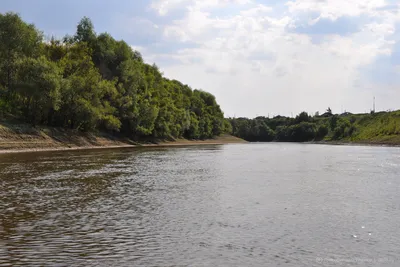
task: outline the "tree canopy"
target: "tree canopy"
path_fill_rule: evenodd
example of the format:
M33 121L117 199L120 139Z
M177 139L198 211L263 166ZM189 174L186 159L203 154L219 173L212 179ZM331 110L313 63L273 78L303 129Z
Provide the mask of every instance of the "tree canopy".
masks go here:
M232 134L248 141L273 141L296 142L319 141L324 139L333 140L340 140L344 138L351 138L356 131L355 123L354 119L335 114L334 116L328 107L329 115L321 115L310 116L307 112L302 112L294 118L279 116L273 118L259 117L254 119L240 118L230 118L229 121L232 126Z
M165 78L157 66L144 63L141 53L133 50L125 41L115 39L108 33L97 34L93 24L89 18L85 17L78 23L75 36L66 36L61 40L53 38L49 41L45 41L41 32L33 25L25 23L16 13L0 14L0 116L12 116L29 123L60 127L66 127L83 131L107 131L111 133L118 133L134 138L177 138L182 137L194 139L209 138L230 130L231 126L224 118L223 114L214 96L202 90L194 90L178 81Z

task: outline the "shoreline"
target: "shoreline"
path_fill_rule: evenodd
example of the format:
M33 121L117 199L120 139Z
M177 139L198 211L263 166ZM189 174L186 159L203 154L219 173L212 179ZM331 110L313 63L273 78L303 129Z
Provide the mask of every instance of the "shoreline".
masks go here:
M171 143L154 144L132 145L108 146L71 147L47 148L38 148L20 149L0 150L0 154L12 154L23 153L46 152L52 152L73 151L96 150L119 149L137 148L162 147L174 147L195 146L216 145L235 144L239 144L234 142L230 143L231 142L208 142L196 143L198 142L190 143L192 142L184 143L176 143L171 142Z
M363 146L382 147L400 147L400 144L398 143L382 142L376 142L370 141L372 142L364 141L355 142L349 141L314 141L310 142L306 142L305 144L310 144L325 145L344 146Z
M10 149L0 149L0 155L9 154L27 153L44 152L53 152L74 151L95 150L118 149L152 148L173 147L198 146L215 145L235 144L254 143L258 142L249 142L242 139L227 135L224 136L215 139L199 140L193 140L181 139L174 141L155 143L148 143L129 145L130 144L108 145L87 146L65 147L61 146L57 147L18 148ZM310 142L288 142L290 143L319 145L342 146L355 146L388 147L400 148L400 144L383 143L373 142L370 143L366 142L356 142L334 141L312 141ZM268 143L283 143L281 142L265 142Z
M171 147L201 146L214 145L239 144L252 143L241 139L233 141L227 141L218 139L200 140L183 140L167 142L163 142L156 144L151 144L147 143L131 145L115 145L95 146L59 147L36 148L6 149L0 149L0 155L9 154L27 153L44 152L53 152L74 151L97 150L120 149L154 148ZM304 144L319 145L342 146L350 146L383 147L387 147L400 148L400 144L376 143L359 142L319 141L314 141L310 142L288 142L291 143ZM265 142L268 143L281 143L279 142Z
M192 140L180 139L176 141L165 142L155 143L156 144L150 143L137 144L131 145L127 144L109 145L87 146L65 147L61 146L57 147L40 147L22 148L0 149L0 155L5 154L29 153L40 152L51 152L74 151L94 150L109 149L127 149L140 148L173 147L196 146L214 145L237 144L244 143L248 143L247 141L227 135L220 137L215 138L217 139L196 140Z
M65 129L45 127L35 128L29 126L25 124L10 124L0 123L0 155L7 154L42 152L52 152L71 151L88 150L111 149L130 149L134 148L167 147L199 146L204 145L218 145L242 143L253 143L228 134L224 134L213 139L199 140L178 139L174 140L151 140L138 142L125 138L118 137L101 133L84 133ZM395 139L388 140L352 141L347 140L337 141L329 141L291 142L289 143L324 145L349 146L399 147L400 143ZM271 142L275 144L281 142Z
M113 135L102 132L83 132L63 128L47 127L33 127L27 124L21 123L9 123L0 121L0 154L11 154L20 153L64 151L90 150L105 149L153 147L189 146L200 145L219 145L235 143L247 143L246 141L228 134L223 134L210 139L200 140L190 140L181 138L168 140L164 139L151 139L139 141L132 140L126 137Z

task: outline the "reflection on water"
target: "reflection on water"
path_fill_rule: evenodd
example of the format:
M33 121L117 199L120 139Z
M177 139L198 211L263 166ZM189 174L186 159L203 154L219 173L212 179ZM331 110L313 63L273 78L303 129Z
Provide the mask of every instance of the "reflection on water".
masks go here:
M243 144L235 145L176 148L104 150L0 155L0 266L54 266L280 266L399 266L400 249L397 245L400 241L398 222L400 218L400 150L395 148L329 146L287 144Z

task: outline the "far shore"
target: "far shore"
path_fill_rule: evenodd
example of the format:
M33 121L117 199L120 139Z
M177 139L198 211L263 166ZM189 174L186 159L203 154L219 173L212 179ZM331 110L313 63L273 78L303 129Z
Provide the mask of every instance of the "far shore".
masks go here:
M45 127L34 128L26 124L9 124L0 122L0 154L38 152L63 151L90 150L107 149L153 147L167 147L230 144L241 143L249 143L242 139L228 134L224 134L213 139L201 140L190 140L184 139L168 140L152 140L136 142L126 138L118 137L102 133L84 133L65 129ZM361 141L314 141L302 143L303 144L337 145L358 146L395 147L400 147L399 138L390 138L385 140L381 139Z
M306 143L313 144L328 145L347 146L367 146L386 147L400 147L400 143L386 142L364 141L355 141L357 142L349 141L311 141L313 142L308 142Z
M50 147L40 147L22 148L4 149L0 149L0 154L28 153L35 152L46 152L69 151L99 150L112 149L117 149L161 147L180 147L191 146L214 145L236 144L251 143L239 138L229 135L224 135L215 139L199 140L193 140L181 139L174 141L155 143L148 143L129 145L131 144L107 145L85 146L66 147L68 146ZM366 142L322 141L313 141L311 142L291 142L289 143L322 145L345 146L362 146L385 147L400 147L400 144L371 142L371 143ZM268 143L284 143L282 142L265 142Z
M316 145L320 145L341 146L363 146L382 147L400 147L400 143L381 142L377 142L359 141L355 142L351 141L319 141L299 142L283 142L274 141L270 142L264 142L267 143L273 143L277 144L282 143L305 144Z

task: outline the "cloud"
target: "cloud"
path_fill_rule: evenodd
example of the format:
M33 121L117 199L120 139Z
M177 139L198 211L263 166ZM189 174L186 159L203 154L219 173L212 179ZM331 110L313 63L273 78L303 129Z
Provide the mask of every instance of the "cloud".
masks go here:
M366 14L371 15L378 15L378 9L381 9L387 6L387 4L385 0L320 0L295 0L293 1L288 1L287 4L290 13L295 14L301 12L314 12L320 14L320 18L328 18L334 20L340 17L345 16L358 16Z
M174 9L180 7L185 4L189 2L189 0L170 0L166 1L161 0L157 1L152 2L151 7L152 8L156 10L161 16L165 15L172 9Z
M390 4L380 0L370 1L318 1L287 1L285 12L276 13L276 7L248 1L206 1L213 5L199 4L199 1L185 1L175 2L174 8L185 6L184 15L179 19L172 21L163 27L165 38L181 44L189 43L198 45L181 49L175 52L154 57L173 58L176 64L161 65L166 75L179 79L195 87L211 91L217 98L228 115L252 116L276 112L287 115L305 110L309 112L321 111L330 106L337 110L344 106L355 111L368 111L371 95L382 89L378 81L371 82L366 76L366 67L391 54L393 49L393 36L399 16L398 10L391 6L385 9ZM239 12L221 17L216 15L227 4L241 8ZM320 39L316 42L315 35L319 35ZM387 104L394 104L388 99Z
M54 33L60 36L66 33L73 33L76 24L83 15L91 17L98 32L108 32L118 39L123 39L140 51L146 62L157 64L167 77L177 79L196 88L207 90L215 95L226 115L249 116L276 114L290 115L304 110L309 112L322 111L329 106L336 112L342 107L353 112L369 111L372 96L376 95L382 109L399 109L400 87L399 73L400 57L400 6L397 0L248 0L151 0L137 1L121 0L117 6L105 0L89 0L82 4L79 10L73 8L79 0L65 1L56 5L50 0L40 1L40 9L34 7L39 4L21 0L3 0L0 11L17 11L28 21L35 23L48 34Z
M238 4L242 5L252 3L252 0L167 0L169 1L162 0L152 1L151 7L157 11L160 15L164 16L172 10L177 9L193 9L198 10L202 9L203 10L213 8L218 8L225 7L231 4Z

